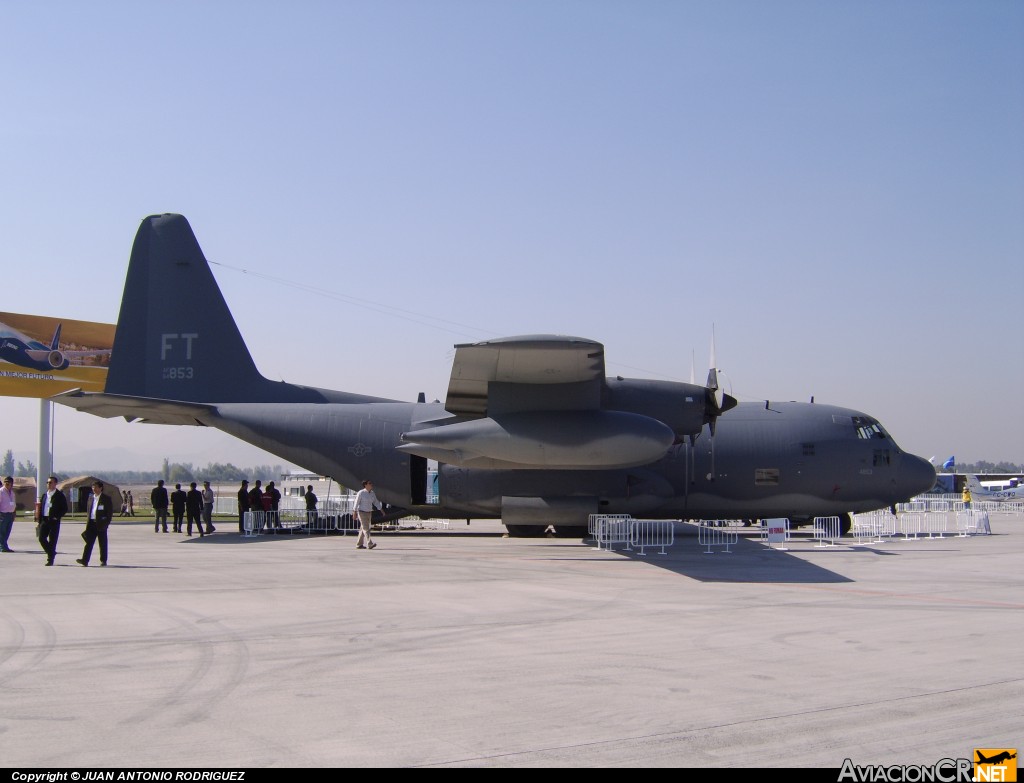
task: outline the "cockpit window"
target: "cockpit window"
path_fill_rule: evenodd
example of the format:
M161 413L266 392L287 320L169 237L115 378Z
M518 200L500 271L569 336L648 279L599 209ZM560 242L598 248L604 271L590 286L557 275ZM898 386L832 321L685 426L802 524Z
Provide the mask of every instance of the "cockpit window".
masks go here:
M852 417L852 422L857 434L858 438L865 439L887 439L889 436L877 421L868 417Z

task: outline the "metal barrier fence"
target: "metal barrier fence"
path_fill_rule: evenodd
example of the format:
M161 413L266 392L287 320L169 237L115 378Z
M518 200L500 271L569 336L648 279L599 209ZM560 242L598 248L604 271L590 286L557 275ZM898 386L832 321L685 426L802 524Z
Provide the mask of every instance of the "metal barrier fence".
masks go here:
M640 556L645 556L645 547L660 547L660 554L667 554L665 548L674 544L674 533L675 525L674 521L638 519L631 521L632 532L631 545L638 548Z
M297 509L285 509L277 511L246 511L243 518L243 537L253 537L265 532L286 533L342 532L355 531L357 526L350 515L328 515Z
M891 535L895 529L896 518L887 511L853 515L851 533L855 541L855 545L865 545L869 543L884 543L884 537Z
M674 532L675 520L634 519L627 514L613 515L590 514L588 518L588 533L596 542L599 549L605 548L612 552L614 544L625 544L624 551L630 551L634 548L638 549L641 556L646 556L646 548L660 547L660 554L667 554L665 548L674 544Z
M705 554L713 554L712 547L724 547L726 553L730 553L730 546L737 544L738 540L738 532L725 526L726 520L700 520L698 524L698 544L705 547Z
M588 534L590 538L595 538L600 521L609 520L627 520L631 519L631 515L627 514L590 514L588 517Z
M813 521L813 539L817 542L814 547L821 548L835 547L841 538L840 527L840 520L838 516L829 516L825 517L815 517Z
M631 518L627 515L598 515L593 524L594 530L592 535L596 542L599 549L604 548L611 552L614 544L626 544L625 550L629 551L632 537Z
M902 511L896 516L887 511L878 511L854 515L852 533L858 544L871 543L884 543L887 539L897 541L939 539L954 535L962 537L973 535L991 533L988 510L964 509L961 502L950 502L946 510L934 501L928 505L928 510Z

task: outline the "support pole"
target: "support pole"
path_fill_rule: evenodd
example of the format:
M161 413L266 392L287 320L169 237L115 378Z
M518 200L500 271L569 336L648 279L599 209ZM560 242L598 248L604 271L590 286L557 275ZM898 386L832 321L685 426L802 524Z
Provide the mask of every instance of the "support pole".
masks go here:
M36 490L37 498L46 486L46 480L52 472L51 433L51 418L52 402L48 399L42 398L40 402L39 444L37 469Z

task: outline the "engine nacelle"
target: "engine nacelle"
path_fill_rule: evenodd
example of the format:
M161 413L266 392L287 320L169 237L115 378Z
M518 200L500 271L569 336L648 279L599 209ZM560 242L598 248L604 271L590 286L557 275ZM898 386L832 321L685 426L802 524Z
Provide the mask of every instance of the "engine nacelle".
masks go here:
M647 464L661 459L675 439L672 429L657 419L633 413L603 410L539 411L508 413L498 417L459 422L403 434L400 450L443 462L467 467L529 469L572 469L583 470L621 468Z
M66 369L70 363L60 350L51 350L47 357L47 361L51 368L57 370Z

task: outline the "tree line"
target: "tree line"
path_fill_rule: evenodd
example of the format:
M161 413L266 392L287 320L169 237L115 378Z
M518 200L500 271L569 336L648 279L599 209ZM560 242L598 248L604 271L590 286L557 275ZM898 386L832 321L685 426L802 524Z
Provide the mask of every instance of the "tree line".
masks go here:
M285 471L281 464L271 465L267 464L244 468L228 463L211 462L202 468L189 463L171 462L165 457L159 470L104 470L98 472L86 469L60 471L59 478L65 478L77 475L101 475L105 479L117 484L154 484L161 478L168 484L208 481L212 483L224 483L248 479L251 483L257 479L264 481L277 480ZM4 456L0 470L2 476L35 477L37 468L31 460L16 463L11 449Z

